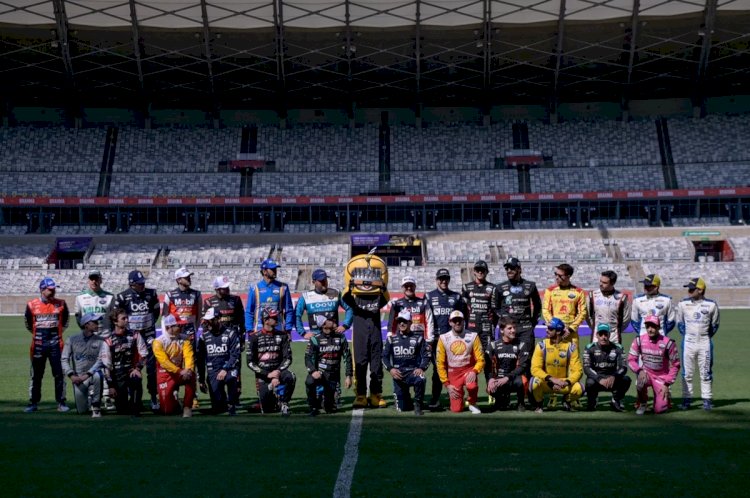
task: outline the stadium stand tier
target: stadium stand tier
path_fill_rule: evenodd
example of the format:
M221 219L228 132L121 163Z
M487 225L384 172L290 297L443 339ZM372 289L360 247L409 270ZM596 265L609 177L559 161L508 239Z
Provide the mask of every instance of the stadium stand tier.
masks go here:
M235 159L240 152L241 132L240 128L210 129L193 128L189 129L140 129L124 126L119 132L114 167L114 172L143 173L216 173L220 162Z
M623 122L599 120L595 121L580 121L555 124L528 123L529 143L532 149L541 150L544 155L553 157L555 166L561 167L645 165L660 164L660 156L656 130L653 121L641 121Z
M750 185L750 160L737 163L721 162L723 163L697 163L681 164L675 165L675 170L677 178L678 186L689 189L719 187L731 187L746 186Z
M34 127L30 126L4 127L0 126L0 171L60 173L59 172L97 173L101 166L106 133L106 128L92 128ZM8 189L7 184L3 190Z
M553 192L580 192L603 191L656 190L665 188L662 167L658 165L645 165L643 166L602 166L532 169L530 173L532 192L540 193Z
M269 126L258 126L258 156L267 160L274 160L277 172L353 172L362 173L378 171L378 126L369 124L362 127L351 128L339 126L303 125L291 128L281 128Z
M391 160L394 171L442 171L485 170L494 168L496 158L503 157L505 151L512 149L512 134L511 123L499 123L488 126L472 124L436 125L422 128L400 125L392 126L391 143Z
M747 132L750 128L750 115L745 114L736 116L724 115L709 115L702 119L674 118L669 120L670 137L674 160L676 164L720 162L750 161L750 136ZM749 178L745 176L745 184Z

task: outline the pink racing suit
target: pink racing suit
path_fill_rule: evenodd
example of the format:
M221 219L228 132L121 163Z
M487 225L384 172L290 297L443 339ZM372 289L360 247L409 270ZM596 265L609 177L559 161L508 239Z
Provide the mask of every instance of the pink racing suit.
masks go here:
M628 362L630 368L637 376L643 369L647 374L648 378L645 384L637 389L638 402L642 405L648 402L648 387L651 386L654 392L654 412L658 414L668 410L668 386L674 383L680 368L679 357L675 341L663 335L659 334L656 338L652 339L646 335L636 336L631 345Z

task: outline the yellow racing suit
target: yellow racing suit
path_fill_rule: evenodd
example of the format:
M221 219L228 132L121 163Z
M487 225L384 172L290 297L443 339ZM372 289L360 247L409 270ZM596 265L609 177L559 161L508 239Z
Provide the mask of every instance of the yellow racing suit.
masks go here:
M545 339L537 344L532 357L531 372L532 377L531 388L533 396L537 402L542 402L545 393L553 393L552 384L548 378L553 377L565 380L568 385L555 393L569 395L571 401L577 400L583 393L583 385L580 381L583 371L581 359L577 344L567 340L563 340L554 345L549 339Z
M557 285L552 285L545 290L542 309L543 318L547 324L554 317L558 318L564 322L566 326L572 328L572 333L565 339L578 345L579 338L578 333L578 329L580 325L587 317L586 295L584 290L578 287L572 286L566 288L562 288Z

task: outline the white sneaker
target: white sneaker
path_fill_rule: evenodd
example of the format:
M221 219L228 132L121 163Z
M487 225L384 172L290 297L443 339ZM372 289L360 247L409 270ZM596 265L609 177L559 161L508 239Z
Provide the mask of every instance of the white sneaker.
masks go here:
M635 414L641 416L645 414L646 410L646 406L644 405L640 405L636 410Z
M93 409L92 412L92 418L101 418L101 410L99 409Z
M57 409L58 412L62 412L64 413L70 411L70 408L64 403L59 403Z
M480 409L475 405L469 404L468 407L469 410L472 414L477 415L481 414L482 413Z
M192 416L192 409L188 407L184 407L186 408L183 408L183 413L182 417L185 418L191 418Z
M158 400L156 399L152 399L151 404L151 410L154 411L158 411L160 408L160 404Z

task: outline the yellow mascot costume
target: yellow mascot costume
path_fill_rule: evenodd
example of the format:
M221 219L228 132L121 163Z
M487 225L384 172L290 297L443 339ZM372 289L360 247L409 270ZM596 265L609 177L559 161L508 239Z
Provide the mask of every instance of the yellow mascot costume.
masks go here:
M344 277L345 283L342 299L344 304L353 310L352 338L356 395L353 408L363 408L369 406L374 408L385 407L386 403L382 396L382 351L383 345L380 310L389 302L388 283L388 269L384 260L373 254L356 255L350 259L345 268ZM369 397L367 395L367 379L368 367L370 372Z

